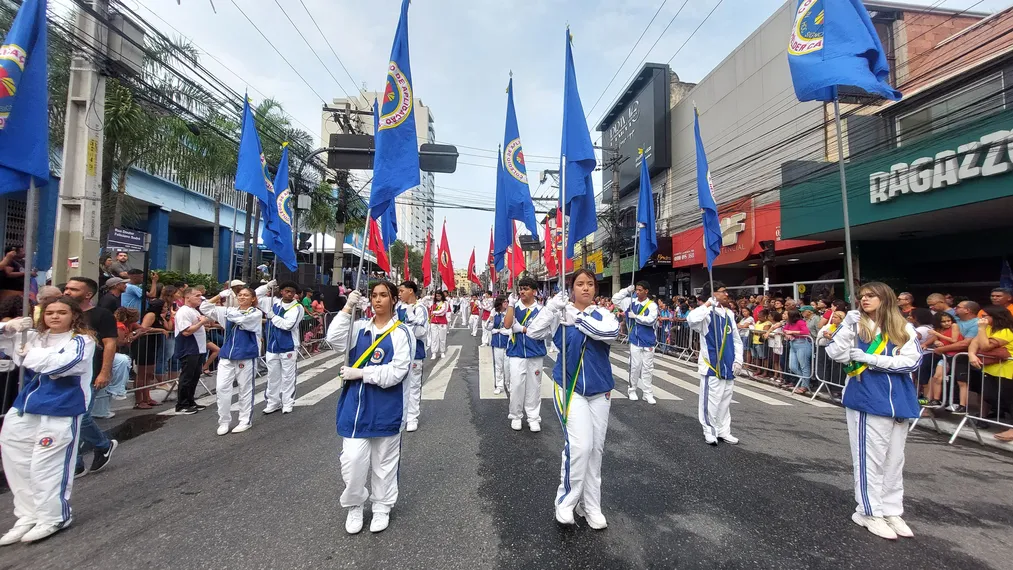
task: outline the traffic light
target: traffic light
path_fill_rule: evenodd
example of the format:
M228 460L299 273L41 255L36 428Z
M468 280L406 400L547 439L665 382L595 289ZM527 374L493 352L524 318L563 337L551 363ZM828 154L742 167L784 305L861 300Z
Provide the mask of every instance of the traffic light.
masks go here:
M298 232L298 238L297 251L302 251L309 250L311 247L309 240L312 234L304 232Z

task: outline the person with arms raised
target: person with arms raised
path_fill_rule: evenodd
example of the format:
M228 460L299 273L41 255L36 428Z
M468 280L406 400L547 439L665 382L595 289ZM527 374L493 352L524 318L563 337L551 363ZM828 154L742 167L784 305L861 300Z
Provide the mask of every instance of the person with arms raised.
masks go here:
M220 350L216 382L216 395L219 419L217 435L223 436L229 433L232 419L231 411L233 382L239 387L239 422L231 431L235 434L245 432L252 427L254 400L254 381L256 369L256 362L260 355L260 333L262 325L262 313L257 307L257 296L251 288L242 288L236 296L238 307L215 306L221 295L203 302L199 308L202 314L225 327L225 338ZM232 293L230 288L221 294Z
M701 377L698 412L706 443L717 446L719 440L736 445L739 440L731 434L730 427L731 423L730 408L735 377L741 372L743 361L743 349L742 338L736 331L733 311L725 306L728 296L724 287L719 281L704 284L700 297L708 300L688 313L687 322L691 329L700 335L700 348L698 360L698 372Z
M267 386L265 393L266 404L263 413L270 414L280 410L284 414L293 413L298 370L299 326L305 314L305 309L298 299L299 285L292 281L281 282L279 289L276 282L272 281L254 291L260 307L267 319L266 333L267 337L266 358L268 371ZM276 290L280 290L280 299L274 297L272 292Z
M650 404L657 404L653 392L653 372L654 354L657 343L654 327L659 315L658 306L649 298L650 286L647 281L639 281L635 284L621 290L613 296L612 301L625 313L624 317L629 325L630 371L630 382L628 394L630 400L638 400L637 388L642 389L644 400ZM629 297L635 293L636 298Z

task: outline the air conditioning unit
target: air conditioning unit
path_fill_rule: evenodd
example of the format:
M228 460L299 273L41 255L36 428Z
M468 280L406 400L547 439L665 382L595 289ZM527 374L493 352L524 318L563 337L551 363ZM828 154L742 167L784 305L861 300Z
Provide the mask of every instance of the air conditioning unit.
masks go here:
M140 74L143 69L145 56L143 50L145 39L145 32L137 23L120 13L113 12L110 17L110 28L108 38L108 53L110 64L127 74Z

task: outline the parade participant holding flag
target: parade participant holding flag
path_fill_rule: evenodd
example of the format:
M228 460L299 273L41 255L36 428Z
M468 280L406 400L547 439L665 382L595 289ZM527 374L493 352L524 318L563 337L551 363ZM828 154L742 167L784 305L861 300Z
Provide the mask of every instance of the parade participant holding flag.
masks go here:
M609 343L618 336L619 322L610 311L598 308L594 303L597 287L595 274L583 268L575 272L572 280L573 302L569 304L566 292L561 292L547 301L545 307L528 327L528 336L538 339L553 337L557 348L567 351L566 370L562 369L562 358L557 358L553 370L554 392L553 403L564 433L560 484L556 494L555 515L557 522L565 525L574 524L574 512L584 517L590 527L597 530L606 528L607 522L601 510L601 466L610 408L610 392L614 388Z
M450 304L446 302L443 291L436 290L433 295L433 301L430 308L431 332L430 350L432 354L431 359L435 361L438 355L446 357L446 346L448 322L447 316Z
M519 302L513 295L504 320L504 328L510 329L513 334L507 349L509 368L510 403L508 417L511 421L511 428L517 431L522 430L522 421L526 414L530 432L540 432L541 379L542 363L547 350L543 341L531 338L527 334L527 328L542 308L534 299L538 284L532 277L525 277L519 280L518 289L520 297Z
M408 399L406 405L406 431L413 432L418 429L418 420L420 412L423 366L426 354L426 344L430 331L429 315L424 303L417 298L418 286L415 282L406 279L398 288L399 301L396 307L397 319L411 328L416 344L409 376Z
M507 364L506 351L511 333L509 329L505 328L505 320L507 299L503 297L497 297L494 303L492 316L484 323L484 330L490 334L491 338L490 342L493 354L494 381L495 383L494 394L498 395L502 393L505 386L507 374L506 368Z
M469 317L469 325L471 332L471 336L476 337L480 320L481 306L477 296L472 294L469 301L470 316Z
M379 532L387 528L390 518L390 511L398 497L398 470L401 458L401 432L405 423L405 403L408 399L408 378L416 346L410 327L398 321L394 311L397 288L388 281L379 281L370 288L370 305L373 309L373 318L352 322L352 307L357 307L363 295L356 290L349 293L346 305L327 329L327 341L339 356L348 351L348 365L340 367L344 384L338 401L337 424L341 442L341 477L345 483L345 489L341 494L341 506L349 509L344 529L351 535L362 530L363 506L369 498L372 502L373 519L369 525L369 531ZM366 490L367 476L370 480L371 493Z
M292 281L281 282L280 287L272 281L256 290L260 308L268 320L266 328L266 342L267 386L265 390L266 405L262 413L270 414L280 410L285 414L293 412L297 378L298 358L297 352L300 345L299 326L303 319L305 308L299 301L299 285ZM280 288L280 299L275 298L272 292Z
M914 328L899 311L895 294L885 283L870 282L859 289L860 309L850 311L826 348L828 356L835 361L846 365L847 380L841 401L845 408L852 454L857 507L851 518L854 522L882 538L913 537L913 533L903 519L903 474L905 446L910 420L919 417L921 411L910 373L918 369L922 355Z
M653 392L653 373L654 353L657 343L654 328L659 312L657 304L649 299L650 285L647 281L640 281L635 284L621 290L612 297L612 302L623 311L629 328L630 358L630 382L628 394L630 400L637 401L637 387L642 390L644 399L649 404L657 404ZM635 292L635 299L629 296Z
M491 319L494 302L488 292L483 292L480 303L481 311L480 318L483 325L482 331L483 329L481 345L486 346L490 345L491 335L490 329L484 325Z
M216 395L219 419L217 435L223 436L229 433L232 418L231 411L233 381L239 385L239 421L231 433L243 433L252 427L254 400L254 380L256 369L256 362L260 355L260 333L262 325L262 313L257 307L257 296L251 288L243 287L237 295L231 288L226 288L221 294L201 303L199 311L205 316L225 326L225 340L220 349L216 383ZM239 307L219 307L214 305L221 299L236 296Z
M720 282L711 282L704 285L700 296L707 301L687 314L688 326L700 335L700 350L698 360L698 373L702 376L698 411L706 442L716 446L719 440L736 445L739 440L730 433L730 410L735 376L741 371L743 360L743 343L735 324L735 313L724 306L727 300L727 293Z

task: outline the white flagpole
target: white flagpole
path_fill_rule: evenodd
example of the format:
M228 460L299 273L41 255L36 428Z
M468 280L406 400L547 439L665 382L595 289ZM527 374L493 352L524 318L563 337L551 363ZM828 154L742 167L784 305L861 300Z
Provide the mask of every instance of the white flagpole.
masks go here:
M31 306L29 298L31 287L31 277L35 261L34 253L36 245L35 229L38 206L38 193L33 176L29 176L30 183L26 201L25 226L25 237L23 245L25 250L25 265L23 269L24 275L22 306L22 317L32 317ZM19 389L24 387L24 367L19 368ZM21 343L23 347L27 341L27 330L21 332Z
M847 279L847 288L849 292L850 304L854 310L857 299L855 288L855 276L853 264L847 188L843 151L842 128L839 104L839 99L835 94L834 105L834 112L836 128L838 157L842 200L842 209L844 230Z
M560 266L559 271L559 286L560 292L566 292L565 278L566 268L567 234L566 230L567 218L565 214L566 194L566 156L562 154L561 161L560 184L561 191L559 208L563 208L561 217L561 229L562 251L559 262ZM563 376L564 414L568 412L568 403L566 399L568 376L566 358L566 331L564 326L561 336L561 371ZM568 310L564 306L564 311ZM561 316L565 317L565 313Z

